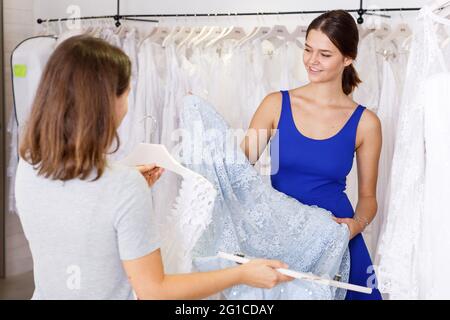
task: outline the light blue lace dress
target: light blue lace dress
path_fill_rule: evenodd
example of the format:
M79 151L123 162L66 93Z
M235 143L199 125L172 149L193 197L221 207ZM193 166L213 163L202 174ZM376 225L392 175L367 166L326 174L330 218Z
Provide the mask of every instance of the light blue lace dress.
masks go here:
M212 221L197 243L194 250L194 270L203 271L214 270L234 265L234 263L215 257L218 251L244 254L248 257L278 259L287 263L290 269L313 274L333 279L336 275L340 275L342 281L348 281L349 267L348 241L349 237L348 226L335 223L330 212L315 206L307 206L288 196L273 189L255 170L239 147L240 141L232 132L222 117L204 100L196 96L187 96L184 101L180 122L183 137L181 145L180 161L187 167L207 178L215 187L218 192L213 211ZM236 286L221 293L224 299L344 299L345 290L302 280L295 280L270 289L261 289L244 286Z

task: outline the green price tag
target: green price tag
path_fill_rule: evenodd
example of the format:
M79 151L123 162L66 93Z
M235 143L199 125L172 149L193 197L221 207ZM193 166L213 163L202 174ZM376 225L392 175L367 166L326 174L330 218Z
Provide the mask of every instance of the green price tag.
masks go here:
M14 76L17 78L25 78L27 75L27 66L23 64L15 64L13 68Z

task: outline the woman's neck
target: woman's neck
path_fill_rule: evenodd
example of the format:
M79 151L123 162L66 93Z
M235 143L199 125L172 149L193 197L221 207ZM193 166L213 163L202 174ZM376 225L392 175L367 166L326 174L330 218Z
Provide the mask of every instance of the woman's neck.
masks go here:
M348 98L343 91L342 86L342 81L332 81L328 82L316 83L311 83L307 84L309 95L320 104L328 106L333 105L339 105L343 103L343 101L347 100Z

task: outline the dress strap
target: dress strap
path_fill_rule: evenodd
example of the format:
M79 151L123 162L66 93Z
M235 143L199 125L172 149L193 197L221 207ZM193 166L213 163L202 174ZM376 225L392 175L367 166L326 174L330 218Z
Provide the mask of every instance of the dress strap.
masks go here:
M284 127L285 128L295 128L295 123L294 125L293 120L291 106L290 96L288 91L280 91L282 95L282 105L280 117L278 125L279 130L280 129Z
M348 127L354 129L356 129L358 125L363 112L367 108L361 105L358 105L357 109L355 110L348 121L347 126Z
M353 146L356 145L356 138L358 125L360 121L362 115L366 107L362 106L363 105L358 105L357 109L354 112L343 129L343 130L347 131L347 132L346 136L351 137L351 140L353 144Z

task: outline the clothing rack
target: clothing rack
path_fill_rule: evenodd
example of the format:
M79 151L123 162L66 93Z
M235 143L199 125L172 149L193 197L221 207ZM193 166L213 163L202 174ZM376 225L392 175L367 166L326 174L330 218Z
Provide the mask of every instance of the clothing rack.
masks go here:
M211 13L189 14L129 14L123 15L120 11L120 0L117 0L117 11L115 15L91 16L53 19L37 19L37 23L39 24L51 22L56 22L82 20L107 19L114 19L117 27L121 26L121 20L141 21L144 22L158 23L160 20L150 19L144 19L147 18L168 18L203 17L224 17L247 16L266 16L289 15L321 14L327 12L327 10L296 11L266 12L256 12L234 13ZM364 15L375 15L387 18L391 17L385 13L391 12L416 11L422 9L417 7L401 8L385 8L365 9L364 7L363 0L360 0L360 5L358 9L350 9L344 10L350 13L357 13L358 15L357 21L359 25L364 23Z

